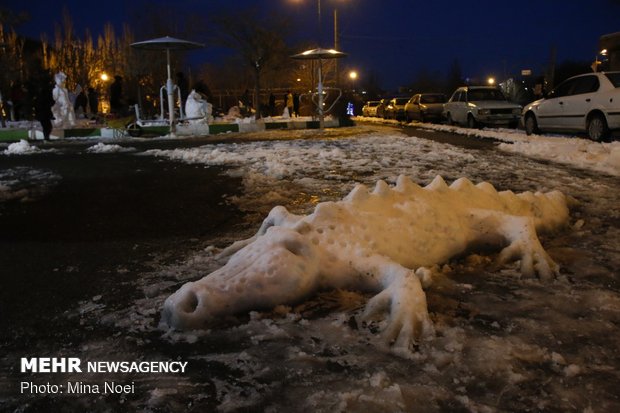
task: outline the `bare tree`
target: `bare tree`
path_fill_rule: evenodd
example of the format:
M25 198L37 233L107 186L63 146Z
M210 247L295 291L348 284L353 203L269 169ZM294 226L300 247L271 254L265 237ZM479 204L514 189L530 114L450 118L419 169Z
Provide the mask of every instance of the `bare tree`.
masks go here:
M262 19L258 11L252 9L248 9L234 14L221 13L216 15L212 20L213 26L213 41L221 46L232 49L238 53L242 63L252 74L254 81L254 105L256 109L256 118L261 117L258 99L259 100L262 76L266 71L285 66L291 52L287 47L284 39L288 33L288 27L287 20L271 16L267 23L267 19Z

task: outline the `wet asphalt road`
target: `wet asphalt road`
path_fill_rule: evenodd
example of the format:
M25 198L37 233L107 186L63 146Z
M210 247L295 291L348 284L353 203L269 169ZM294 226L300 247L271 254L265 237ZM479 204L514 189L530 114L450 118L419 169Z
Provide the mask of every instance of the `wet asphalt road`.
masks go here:
M64 312L79 300L105 290L118 289L120 294L132 294L119 288L123 283L122 274L144 272L147 261L173 259L179 251L187 251L196 240L217 234L221 228L233 226L238 219L238 211L223 203L223 195L235 193L238 186L237 180L222 177L217 168L181 164L133 154L89 154L77 153L3 157L2 169L31 167L62 176L50 193L27 202L12 201L0 205L0 267L2 271L2 287L0 291L0 326L2 345L10 345L18 329L23 340L30 337L34 340L47 329L53 316Z

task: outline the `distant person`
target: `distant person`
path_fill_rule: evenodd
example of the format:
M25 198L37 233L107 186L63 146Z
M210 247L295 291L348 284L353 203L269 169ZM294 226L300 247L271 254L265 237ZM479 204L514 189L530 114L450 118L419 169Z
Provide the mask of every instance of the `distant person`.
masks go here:
M116 75L115 80L112 84L110 88L110 106L111 112L115 114L120 115L124 114L125 110L123 99L123 86L122 84L123 80L122 76Z
M293 95L293 107L294 115L297 117L299 117L300 104L300 99L299 94L295 92Z
M275 116L276 104L276 99L274 94L272 93L270 93L268 104L269 112L269 116Z
M181 107L185 108L185 103L186 103L189 92L189 86L188 82L186 78L182 72L177 72L176 75L176 84L179 89L181 98Z
M28 88L28 92L30 96L30 100L34 114L35 119L41 124L44 140L49 140L52 129L52 117L53 119L52 107L55 103L53 96L52 76L49 72L41 68L31 80Z
M74 105L74 110L76 114L76 116L80 116L85 117L87 112L88 99L84 91L80 90L76 97Z
M17 82L13 82L10 91L10 99L12 103L12 120L17 121L22 120L25 116L23 105L24 97L24 89L22 84Z
M90 87L88 89L87 99L88 101L89 112L93 118L97 116L98 112L99 98L99 96L97 92L94 88Z
M293 116L294 104L293 94L289 91L286 92L285 99L286 107L288 111L288 115L292 117Z

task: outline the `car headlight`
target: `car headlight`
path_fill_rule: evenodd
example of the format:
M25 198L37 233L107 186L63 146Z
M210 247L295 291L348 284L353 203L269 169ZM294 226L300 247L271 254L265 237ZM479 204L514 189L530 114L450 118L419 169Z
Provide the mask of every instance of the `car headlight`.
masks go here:
M516 108L512 110L512 114L516 115L520 115L521 114L521 110L520 108Z
M489 115L490 113L490 109L479 109L478 112L479 115Z

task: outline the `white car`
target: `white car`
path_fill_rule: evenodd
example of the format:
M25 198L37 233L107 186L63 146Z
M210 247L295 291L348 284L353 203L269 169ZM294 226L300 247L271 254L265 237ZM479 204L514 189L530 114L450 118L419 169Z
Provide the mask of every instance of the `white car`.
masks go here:
M443 114L449 124L458 124L465 125L471 128L488 125L499 126L506 126L516 128L518 125L522 109L520 105L509 102L501 91L497 87L481 86L467 86L459 88L455 91L450 99L444 106Z
M620 129L620 72L600 72L581 75L570 78L558 85L547 97L526 105L523 111L523 120L527 135L546 131L586 132L591 139L598 141L608 139L612 130Z

